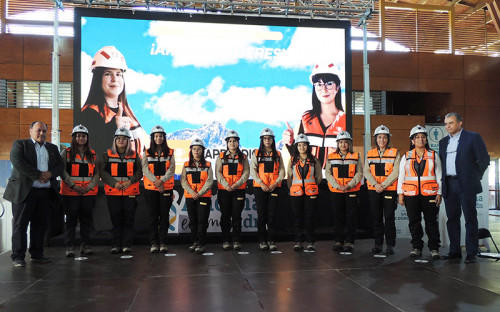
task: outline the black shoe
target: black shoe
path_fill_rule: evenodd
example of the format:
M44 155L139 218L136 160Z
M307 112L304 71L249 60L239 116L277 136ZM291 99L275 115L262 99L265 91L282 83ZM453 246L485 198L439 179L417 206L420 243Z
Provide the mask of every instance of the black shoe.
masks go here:
M386 253L386 255L393 255L394 253L394 247L392 246L387 246Z
M343 244L339 242L336 242L333 246L333 251L342 251L343 249Z
M31 258L31 262L40 263L46 263L51 262L50 258L42 256L42 257Z
M13 266L16 267L24 267L26 266L26 262L25 261L20 259L15 259L17 260L13 260Z
M371 252L374 254L378 254L382 251L381 246L375 245L377 246L373 247Z
M460 259L462 258L462 255L458 253L448 253L447 255L441 256L442 261L443 260L447 260Z
M464 261L465 264L471 264L476 263L476 256L474 255L467 255Z

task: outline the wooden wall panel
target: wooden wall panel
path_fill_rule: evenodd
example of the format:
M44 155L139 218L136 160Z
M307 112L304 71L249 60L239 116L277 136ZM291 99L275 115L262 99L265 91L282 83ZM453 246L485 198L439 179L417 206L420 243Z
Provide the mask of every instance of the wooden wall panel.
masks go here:
M419 78L441 79L452 80L462 80L464 74L463 61L463 56L457 55L438 54L426 53L419 53Z
M48 37L40 36L24 36L24 63L27 64L49 65L52 63L52 59L53 43L52 38Z
M23 80L23 68L22 64L12 64L8 63L4 64L0 63L0 79L15 80Z
M0 126L0 133L2 133L2 136L0 140L0 159L4 160L6 159L10 159L10 152L12 145L13 141L18 140L20 135L19 130L19 124L5 124L1 123Z
M464 91L465 95L464 105L467 107L499 107L500 97L500 83L496 82L484 81L465 81ZM500 76L500 70L498 74Z
M370 75L376 77L396 77L417 78L419 74L419 68L418 53L408 53L390 52L374 51L368 53L368 62L370 66Z
M10 63L13 64L23 64L23 37L11 35L3 34L0 37L1 46L0 53L0 64Z
M464 79L467 83L471 80L480 80L500 82L500 58L496 57L491 57L473 56L467 55L469 56L464 56Z
M20 121L20 110L16 109L4 108L0 108L1 123L0 124L5 125L5 124L12 125L19 125Z
M24 66L23 75L23 80L30 81L51 81L52 79L52 65L29 65L25 64Z

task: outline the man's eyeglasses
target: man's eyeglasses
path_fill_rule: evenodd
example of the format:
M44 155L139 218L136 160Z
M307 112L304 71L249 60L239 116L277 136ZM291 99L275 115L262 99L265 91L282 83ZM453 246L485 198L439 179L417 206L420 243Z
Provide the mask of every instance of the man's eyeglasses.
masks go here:
M334 88L335 84L335 82L333 81L329 81L325 83L321 82L315 82L314 85L316 90L318 90L318 91L323 89L323 87L326 87L327 90L332 90Z

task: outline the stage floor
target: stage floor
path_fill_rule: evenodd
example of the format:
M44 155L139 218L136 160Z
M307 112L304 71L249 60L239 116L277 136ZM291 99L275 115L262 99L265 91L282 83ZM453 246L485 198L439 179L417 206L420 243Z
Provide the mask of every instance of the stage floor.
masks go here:
M279 254L259 251L257 242L246 242L241 251L249 254L221 250L221 244L207 244L207 256L188 253L187 245L169 245L169 257L162 254L150 255L148 246L134 246L130 259L122 259L120 255L110 255L108 246L94 246L96 254L81 261L64 257L65 248L59 247L46 248L46 255L52 259L51 264L32 264L28 259L26 268L13 268L9 253L0 255L0 311L9 311L206 311L390 311L500 311L500 261L478 258L478 263L465 265L462 261L430 261L427 248L422 258L430 262L418 264L408 256L411 249L409 239L397 239L396 254L383 258L376 258L370 252L373 245L373 239L357 240L353 255L342 255L332 251L332 241L320 241L316 243L317 253L293 252L292 242L278 242ZM441 254L447 253L442 247Z

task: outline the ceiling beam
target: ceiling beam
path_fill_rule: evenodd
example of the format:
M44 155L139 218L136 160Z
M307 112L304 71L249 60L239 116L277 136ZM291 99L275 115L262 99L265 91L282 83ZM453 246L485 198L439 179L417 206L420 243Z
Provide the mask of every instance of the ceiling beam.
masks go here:
M500 0L492 0L494 1L490 4L487 4L487 8L488 8L491 19L496 29L498 34L500 35Z

